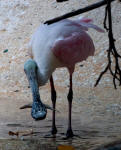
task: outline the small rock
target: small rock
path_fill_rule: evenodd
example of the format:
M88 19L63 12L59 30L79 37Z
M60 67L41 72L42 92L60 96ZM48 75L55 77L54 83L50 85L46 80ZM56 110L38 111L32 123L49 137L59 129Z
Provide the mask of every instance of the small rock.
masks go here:
M8 51L8 49L6 49L2 52L5 53L9 52Z
M19 92L19 90L15 90L14 92Z

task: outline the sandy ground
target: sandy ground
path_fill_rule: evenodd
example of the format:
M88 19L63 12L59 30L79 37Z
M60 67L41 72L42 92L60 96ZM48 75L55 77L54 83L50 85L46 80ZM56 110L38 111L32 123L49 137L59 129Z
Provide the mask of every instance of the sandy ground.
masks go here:
M121 129L121 87L115 90L112 83L112 78L109 72L105 74L98 86L94 88L94 84L98 76L106 65L107 61L106 50L108 47L108 42L107 33L98 33L92 29L88 32L92 37L94 41L96 49L95 56L89 58L86 62L82 62L76 65L75 72L73 76L74 99L73 102L73 124L73 129L76 136L70 140L64 140L67 127L67 97L69 81L68 80L68 73L65 68L57 69L54 73L55 86L57 91L57 111L57 121L58 133L56 138L45 138L45 136L51 128L51 111L48 111L47 118L43 121L34 122L30 115L30 110L20 110L19 107L32 101L31 93L28 87L28 83L23 70L24 62L29 58L27 52L27 46L32 34L40 24L47 20L88 5L97 1L95 0L77 0L79 1L70 0L67 2L57 4L55 0L51 1L47 0L20 0L1 0L0 4L0 74L0 129L1 149L12 149L16 149L17 144L19 149L28 149L30 146L33 150L38 148L41 144L39 143L48 143L56 146L60 144L68 144L72 145L77 149L89 149L97 147L99 145L107 143L115 140L120 139ZM112 11L113 17L113 30L116 41L116 46L120 54L121 52L121 25L120 27L121 19L121 4L117 2L113 2L113 7ZM94 19L95 24L96 24L103 28L104 7L99 8L83 15ZM50 94L50 87L48 82L45 86L40 88L41 99L46 103L51 105ZM17 131L30 130L33 129L34 133L32 136L22 137L17 138L8 135L8 131ZM31 146L34 142L34 148ZM83 64L83 68L79 66ZM22 139L32 139L23 141L25 140ZM7 49L6 53L3 52Z

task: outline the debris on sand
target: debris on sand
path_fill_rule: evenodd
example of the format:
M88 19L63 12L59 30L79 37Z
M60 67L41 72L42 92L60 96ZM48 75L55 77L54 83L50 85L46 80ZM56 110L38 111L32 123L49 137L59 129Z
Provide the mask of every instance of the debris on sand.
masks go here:
M28 129L30 130L19 131L13 132L15 131L10 131L7 133L11 136L18 136L16 137L22 136L26 136L34 134L33 133L33 129Z

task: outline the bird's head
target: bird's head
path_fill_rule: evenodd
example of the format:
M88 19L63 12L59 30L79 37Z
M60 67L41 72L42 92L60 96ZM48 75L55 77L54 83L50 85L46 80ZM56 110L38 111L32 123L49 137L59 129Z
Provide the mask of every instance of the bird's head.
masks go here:
M24 65L24 70L26 74L30 73L31 72L35 72L36 74L37 70L37 67L38 69L36 62L31 59L30 59L26 61Z
M20 108L22 109L27 108L31 108L32 106L32 110L31 113L32 117L36 120L40 120L45 119L47 113L47 109L54 110L53 108L46 104L42 103L41 99L40 98L38 83L37 76L37 72L38 68L36 62L34 60L30 59L26 61L24 65L24 70L26 74L28 80L31 88L33 99L33 103L28 105L26 105Z
M41 120L45 118L47 113L47 107L46 109L45 104L43 104L40 98L39 89L38 82L37 73L37 69L38 69L37 65L35 61L31 59L30 59L26 61L24 65L24 70L26 74L28 80L31 88L33 99L33 101L31 113L32 117L36 120Z

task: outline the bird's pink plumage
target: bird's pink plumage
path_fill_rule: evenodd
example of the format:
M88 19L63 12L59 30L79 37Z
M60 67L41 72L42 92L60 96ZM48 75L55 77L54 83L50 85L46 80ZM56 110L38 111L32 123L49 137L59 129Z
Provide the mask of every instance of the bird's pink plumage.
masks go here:
M56 42L53 48L53 51L56 57L62 62L63 62L64 65L70 69L71 69L71 67L74 67L77 62L82 62L80 61L86 60L87 57L90 56L94 55L94 51L95 49L93 43L91 39L85 32L80 33L76 33L76 32L70 36ZM72 68L73 71L74 68Z
M94 55L95 48L92 40L90 36L86 33L85 29L89 27L93 28L100 32L103 32L103 30L98 27L97 26L90 23L93 20L89 19L79 19L81 20L72 21L71 25L67 26L72 28L77 27L77 32L76 30L72 31L70 29L70 33L61 39L56 40L52 48L52 50L54 54L60 61L61 62L68 68L70 72L72 72L74 71L74 67L77 62L80 62L87 59L88 56L90 56Z

